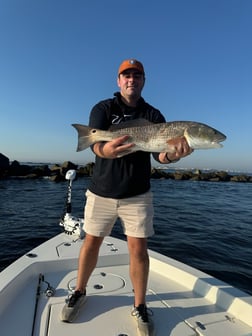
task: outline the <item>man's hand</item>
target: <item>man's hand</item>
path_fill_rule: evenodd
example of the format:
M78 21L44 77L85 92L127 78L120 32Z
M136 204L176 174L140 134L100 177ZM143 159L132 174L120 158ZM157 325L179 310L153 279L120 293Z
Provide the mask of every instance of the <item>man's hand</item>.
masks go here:
M125 141L129 139L129 135L124 135L126 136L119 137L108 142L100 142L95 144L93 148L95 154L103 158L112 159L118 158L132 152L131 148L135 146L135 144L133 143L124 144Z
M170 163L173 161L177 161L181 158L190 155L193 151L188 144L185 137L179 137L167 141L168 145L173 149L171 152L167 153L160 153L159 156L159 161L162 163Z

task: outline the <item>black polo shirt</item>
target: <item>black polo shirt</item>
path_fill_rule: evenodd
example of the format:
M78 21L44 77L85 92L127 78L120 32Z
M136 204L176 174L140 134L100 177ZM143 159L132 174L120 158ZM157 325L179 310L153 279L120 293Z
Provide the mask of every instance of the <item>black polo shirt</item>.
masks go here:
M106 159L96 156L94 169L89 188L90 191L100 196L118 199L130 197L146 193L150 188L151 161L149 152L138 151L120 158L114 159ZM144 101L144 99L140 98L136 107L130 107L122 102L120 93L116 93L114 98L101 101L93 107L90 114L89 127L105 130L107 130L111 125L134 119L143 118L155 123L160 123L165 122L164 116L156 109ZM153 153L154 158L158 159L158 153Z

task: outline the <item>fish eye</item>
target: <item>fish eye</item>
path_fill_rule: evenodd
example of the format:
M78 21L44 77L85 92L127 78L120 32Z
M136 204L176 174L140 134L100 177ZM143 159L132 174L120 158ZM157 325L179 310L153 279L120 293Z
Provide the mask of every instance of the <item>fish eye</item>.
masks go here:
M96 129L94 129L90 132L95 133L96 133Z

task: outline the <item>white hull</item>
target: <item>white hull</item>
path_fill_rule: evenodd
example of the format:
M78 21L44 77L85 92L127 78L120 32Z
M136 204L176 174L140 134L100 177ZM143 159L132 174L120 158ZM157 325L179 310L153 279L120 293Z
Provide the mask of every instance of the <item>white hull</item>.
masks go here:
M60 313L70 289L74 289L77 272L78 255L82 240L73 236L62 233L31 251L32 257L25 255L0 273L0 336L102 336L136 335L136 324L130 313L133 300L132 288L128 273L128 255L127 244L123 241L109 237L105 239L100 251L99 262L87 286L88 301L81 310L79 316L75 322L70 324L61 322L59 318ZM153 319L155 324L156 336L191 336L195 335L218 336L244 336L252 335L252 297L198 270L154 252L150 251L150 273L147 296L148 306L153 312ZM48 288L48 282L55 290L54 296L48 297L45 292Z

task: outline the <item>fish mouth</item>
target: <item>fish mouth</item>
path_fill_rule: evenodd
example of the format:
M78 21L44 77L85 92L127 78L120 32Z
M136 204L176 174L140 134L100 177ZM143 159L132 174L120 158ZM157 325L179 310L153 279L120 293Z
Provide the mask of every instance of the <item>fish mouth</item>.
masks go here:
M212 141L213 145L215 143L219 143L225 141L227 137L226 136L225 134L215 131L215 135L216 136L212 137Z
M220 148L224 147L222 146L224 145L219 142L213 142L211 143L213 147ZM222 141L223 141L223 140L222 139Z
M218 138L217 142L221 142L225 141L227 137L223 134Z
M221 148L224 146L222 145L224 144L220 143L226 140L226 137L223 133L221 136L211 142L211 144L214 146L212 147Z

